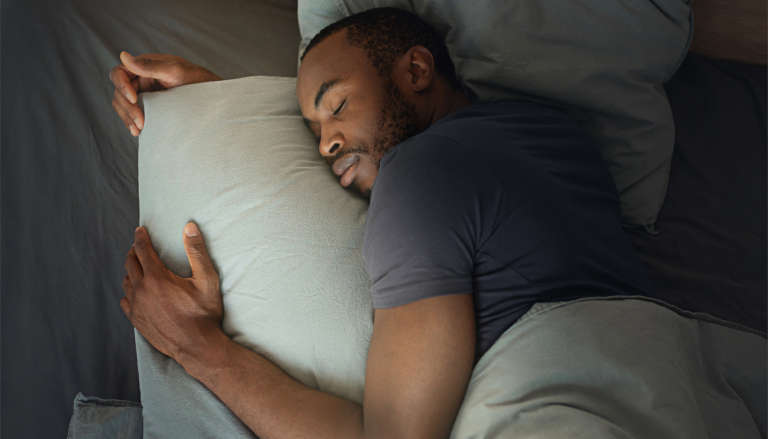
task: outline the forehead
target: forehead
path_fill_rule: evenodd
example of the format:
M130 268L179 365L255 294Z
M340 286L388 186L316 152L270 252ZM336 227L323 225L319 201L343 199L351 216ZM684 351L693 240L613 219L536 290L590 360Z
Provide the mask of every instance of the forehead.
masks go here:
M369 62L364 50L349 44L346 38L346 30L341 30L331 35L311 49L304 58L299 69L297 80L297 95L302 111L306 116L314 108L315 98L318 91L323 84L335 80L343 81L361 75L369 75L374 68Z

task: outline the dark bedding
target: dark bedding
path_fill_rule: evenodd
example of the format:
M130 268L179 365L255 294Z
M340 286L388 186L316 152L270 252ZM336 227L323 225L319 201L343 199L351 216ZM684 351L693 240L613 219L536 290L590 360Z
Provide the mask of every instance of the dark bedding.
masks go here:
M76 393L135 401L139 399L133 333L118 305L124 258L138 220L136 143L110 109L112 88L107 76L120 51L174 53L203 64L227 78L256 74L294 75L298 42L294 2L243 0L138 1L127 4L114 0L8 1L2 2L2 104L0 189L2 388L0 437L7 438L64 437ZM764 331L766 301L765 170L765 68L690 56L667 87L679 130L668 197L660 218L657 237L632 231L634 242L657 284L654 296L692 311L702 311Z
M677 134L668 194L657 224L659 234L655 237L642 232L633 232L633 239L656 285L653 295L685 309L705 312L765 332L766 322L766 67L713 59L690 53L682 66L666 87L675 119Z

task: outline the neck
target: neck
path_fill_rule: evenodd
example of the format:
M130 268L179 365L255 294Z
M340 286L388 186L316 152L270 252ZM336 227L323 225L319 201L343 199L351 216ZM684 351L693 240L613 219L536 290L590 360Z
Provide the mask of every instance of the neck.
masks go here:
M431 116L428 120L427 126L429 126L446 116L462 108L470 105L471 103L470 99L462 92L454 89L446 84L442 86L446 89L443 93L437 93L438 98L434 100L436 101L431 113Z

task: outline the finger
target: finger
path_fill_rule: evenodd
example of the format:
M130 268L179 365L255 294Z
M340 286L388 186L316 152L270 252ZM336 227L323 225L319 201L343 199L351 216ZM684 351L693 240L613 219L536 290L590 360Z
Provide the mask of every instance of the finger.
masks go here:
M115 90L115 96L113 97L112 106L115 111L126 127L128 128L132 135L137 136L139 132L135 125L133 121L127 113L125 108L120 105L118 96L119 92Z
M129 300L125 297L123 297L120 301L120 306L125 315L130 319L130 305Z
M151 78L166 82L172 82L177 79L179 73L173 59L167 55L155 54L144 54L135 57L124 51L120 55L120 59L127 70L141 77L147 78Z
M139 131L138 130L131 119L127 114L125 109L119 104L118 96L119 92L115 90L112 102L112 106L116 113L130 131L133 134Z
M144 273L154 272L163 268L164 265L157 254L152 244L151 239L145 227L141 226L136 228L135 235L134 250Z
M218 281L217 277L217 273L212 261L208 253L207 248L199 228L194 222L190 221L186 225L184 229L184 245L192 273L192 277L198 279L208 279Z
M144 115L142 110L136 105L131 103L126 99L121 94L116 92L114 98L118 105L124 112L128 120L127 122L131 122L140 132L144 126Z
M127 255L124 266L128 278L132 285L140 282L144 274L142 268L136 255L133 246Z
M134 293L135 291L128 275L127 275L123 277L122 286L125 295L131 302L134 298Z
M131 79L131 87L135 90L139 90L141 89L140 78L138 77L133 77L135 78Z
M121 66L115 66L110 73L110 78L117 90L129 101L135 104L137 101L137 88L134 84L133 80L130 76L134 75Z

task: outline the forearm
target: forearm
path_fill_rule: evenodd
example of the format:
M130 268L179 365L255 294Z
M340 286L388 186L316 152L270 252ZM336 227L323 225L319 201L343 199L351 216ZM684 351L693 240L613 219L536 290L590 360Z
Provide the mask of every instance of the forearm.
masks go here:
M209 338L198 352L181 354L177 358L186 371L206 386L241 420L261 439L302 438L363 438L362 406L352 402L308 387L293 379L271 362L260 355L234 342L219 330Z

